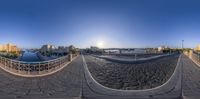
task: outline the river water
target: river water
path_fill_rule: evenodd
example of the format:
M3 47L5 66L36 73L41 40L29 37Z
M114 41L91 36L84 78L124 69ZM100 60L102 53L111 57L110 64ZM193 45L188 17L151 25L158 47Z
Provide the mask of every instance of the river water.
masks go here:
M38 57L36 52L26 51L25 51L22 56L21 55L20 61L31 62L38 62L42 60Z

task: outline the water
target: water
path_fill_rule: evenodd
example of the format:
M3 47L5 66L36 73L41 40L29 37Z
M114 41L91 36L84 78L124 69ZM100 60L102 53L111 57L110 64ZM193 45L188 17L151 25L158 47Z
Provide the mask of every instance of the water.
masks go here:
M20 61L33 62L37 62L42 60L37 56L36 52L25 51L22 56L21 55Z

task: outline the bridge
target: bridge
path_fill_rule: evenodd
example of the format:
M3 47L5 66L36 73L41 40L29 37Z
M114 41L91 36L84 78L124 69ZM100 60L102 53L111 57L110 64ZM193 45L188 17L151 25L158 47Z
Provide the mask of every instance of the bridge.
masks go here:
M0 98L4 99L5 98L35 98L39 99L48 98L81 99L81 98L92 99L139 99L137 98L144 99L149 99L147 98L156 99L196 99L200 98L200 69L199 65L194 62L193 58L192 60L185 55L181 55L178 63L174 73L170 79L163 85L156 88L144 90L132 90L128 91L120 90L116 90L104 87L94 80L91 75L87 68L87 64L85 63L84 56L78 55L73 58L73 61L69 62L66 57L59 60L68 61L62 64L69 63L65 67L54 73L53 74L39 77L23 77L7 72L9 70L16 73L20 73L20 75L37 75L46 73L47 70L44 71L41 66L45 65L34 65L41 69L33 69L37 71L35 72L29 70L34 67L27 65L29 69L21 69L22 65L18 65L14 66L15 62L11 65L10 61L10 67L7 65L9 62L5 61L5 59L1 58L1 62L0 67L3 69L0 69ZM58 63L54 67L49 69L48 72L51 72L59 68L64 66L59 63L55 61L56 62L49 63L51 67L53 66L53 63ZM18 67L17 68L12 67Z

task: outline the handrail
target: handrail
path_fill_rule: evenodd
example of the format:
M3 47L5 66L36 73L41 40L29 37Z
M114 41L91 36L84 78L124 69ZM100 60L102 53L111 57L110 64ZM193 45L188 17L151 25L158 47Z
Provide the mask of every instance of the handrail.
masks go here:
M200 67L200 53L197 52L193 50L189 50L191 51L185 51L184 54L189 58L199 67Z
M65 56L55 59L46 61L36 62L27 62L15 60L10 59L0 56L0 68L1 68L6 71L12 74L26 77L36 77L50 74L54 73L54 72L59 70L64 67L68 64L77 56L79 55L77 54L70 54L66 56Z

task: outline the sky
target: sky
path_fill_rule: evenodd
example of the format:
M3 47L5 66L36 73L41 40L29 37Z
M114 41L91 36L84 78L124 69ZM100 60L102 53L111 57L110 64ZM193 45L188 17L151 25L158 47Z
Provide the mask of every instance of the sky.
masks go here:
M75 45L76 47L83 48L90 47L91 45L103 48L133 48L156 47L163 45L174 47L181 47L181 41L184 40L184 47L190 47L192 48L200 44L200 1L196 0L0 0L0 44L11 43L15 44L22 48L39 48L45 44L52 44L58 46L62 46Z

